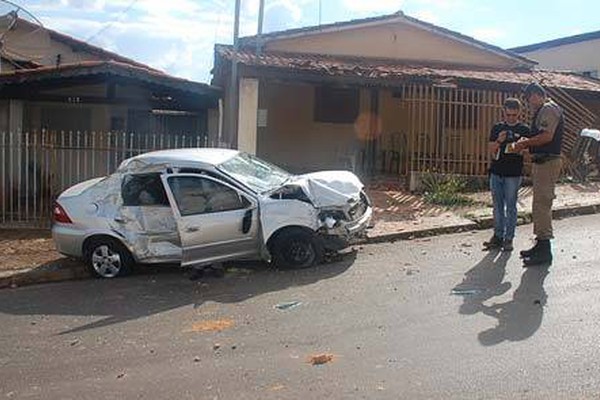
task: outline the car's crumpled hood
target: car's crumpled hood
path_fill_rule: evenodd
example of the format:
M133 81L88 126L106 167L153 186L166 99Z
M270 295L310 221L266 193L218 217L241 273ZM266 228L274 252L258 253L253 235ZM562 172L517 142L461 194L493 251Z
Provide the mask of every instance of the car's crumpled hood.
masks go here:
M293 183L302 186L308 196L316 207L324 207L345 206L360 199L360 193L363 188L363 185L357 176L351 172L347 171L321 171L297 176L293 178Z

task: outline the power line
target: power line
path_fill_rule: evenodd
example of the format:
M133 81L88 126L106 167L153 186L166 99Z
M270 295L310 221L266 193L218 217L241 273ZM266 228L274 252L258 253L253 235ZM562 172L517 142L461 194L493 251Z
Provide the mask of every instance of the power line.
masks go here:
M121 11L117 17L112 20L105 26L92 35L87 39L84 41L87 43L105 31L109 28L116 22L119 20L131 10L139 0L132 0L132 1L126 8Z
M19 11L23 11L24 12L32 18L35 22L41 26L43 26L42 22L34 15L26 9L23 7L19 5L14 2L7 0L0 0L2 2L10 5L14 7Z

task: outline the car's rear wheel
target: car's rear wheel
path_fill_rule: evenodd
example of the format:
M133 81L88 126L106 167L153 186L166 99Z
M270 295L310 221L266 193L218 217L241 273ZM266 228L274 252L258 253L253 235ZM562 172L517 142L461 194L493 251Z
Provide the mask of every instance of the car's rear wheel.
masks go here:
M297 269L310 267L321 262L324 254L323 244L316 234L306 229L296 228L288 228L277 235L274 239L271 248L272 262L277 268L286 269Z
M127 249L120 243L117 240L106 238L92 240L87 246L85 254L85 262L92 273L101 278L113 278L125 275L130 272L133 264L133 259Z

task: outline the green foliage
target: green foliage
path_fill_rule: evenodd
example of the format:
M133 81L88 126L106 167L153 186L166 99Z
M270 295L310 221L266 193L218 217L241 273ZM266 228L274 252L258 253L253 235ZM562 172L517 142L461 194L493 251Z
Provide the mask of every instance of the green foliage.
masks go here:
M422 183L424 191L424 198L426 202L437 205L453 207L470 205L474 202L463 194L467 186L467 182L463 179L457 176L441 176L443 175L428 172L422 175Z

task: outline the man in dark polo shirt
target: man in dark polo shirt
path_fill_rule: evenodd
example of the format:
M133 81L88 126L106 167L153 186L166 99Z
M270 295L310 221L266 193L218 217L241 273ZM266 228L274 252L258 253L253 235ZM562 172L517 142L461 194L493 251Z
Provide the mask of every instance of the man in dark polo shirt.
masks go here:
M494 234L490 240L484 243L485 250L500 249L504 251L512 251L517 219L517 194L522 181L523 163L523 156L519 153L513 151L512 146L521 138L528 137L530 132L528 126L520 122L520 118L522 106L520 101L515 98L507 98L504 103L504 120L494 125L490 134L488 147L492 157L490 168L490 187L493 201L494 217Z
M517 152L528 148L532 156L533 204L533 220L536 243L533 248L521 252L525 267L544 265L549 265L552 261L552 255L550 241L553 237L552 218L552 204L555 197L555 187L560 174L562 165L561 150L564 126L564 117L562 108L546 96L546 92L542 86L536 83L531 83L524 89L524 97L528 102L533 115L530 138L519 141L514 147Z

